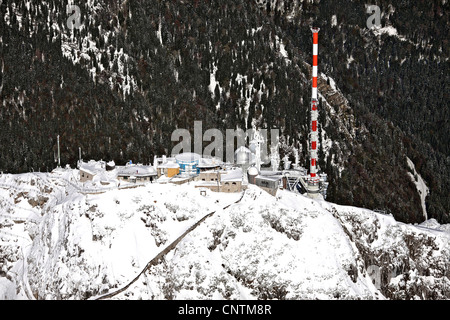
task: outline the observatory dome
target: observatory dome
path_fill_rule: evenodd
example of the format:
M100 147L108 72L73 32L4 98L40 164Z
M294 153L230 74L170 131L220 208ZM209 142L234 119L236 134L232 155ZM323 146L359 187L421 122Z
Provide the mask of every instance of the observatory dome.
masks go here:
M249 164L251 160L251 151L247 148L243 146L240 146L235 152L235 163L239 165Z
M259 172L257 168L253 166L248 169L248 174L252 176L256 176L259 175Z

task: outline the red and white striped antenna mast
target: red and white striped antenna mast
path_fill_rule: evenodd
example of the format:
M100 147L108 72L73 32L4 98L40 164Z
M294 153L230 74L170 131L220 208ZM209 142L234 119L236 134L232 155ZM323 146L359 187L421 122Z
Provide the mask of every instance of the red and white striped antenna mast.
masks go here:
M318 34L321 28L316 28L312 27L311 30L313 34L313 53L312 76L312 88L311 111L311 129L309 137L310 137L310 174L308 180L309 184L308 188L310 192L319 192L319 178L317 174L318 144L318 105L319 105L317 97L318 97L318 91L317 87L318 81Z

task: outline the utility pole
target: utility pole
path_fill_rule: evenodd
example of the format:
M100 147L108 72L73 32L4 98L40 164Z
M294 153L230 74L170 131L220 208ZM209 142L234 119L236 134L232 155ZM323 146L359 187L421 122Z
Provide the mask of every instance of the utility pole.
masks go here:
M82 161L81 151L81 147L79 147L79 156L78 167L81 167Z
M218 188L218 192L220 192L220 173L218 169L217 172L217 180Z
M57 138L58 154L58 168L60 168L60 137L58 134Z

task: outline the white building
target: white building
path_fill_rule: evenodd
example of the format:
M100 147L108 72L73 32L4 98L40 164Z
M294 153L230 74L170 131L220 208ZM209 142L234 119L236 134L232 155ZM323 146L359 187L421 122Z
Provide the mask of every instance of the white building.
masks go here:
M153 182L157 177L157 171L153 168L155 167L138 164L136 165L127 165L124 167L119 167L117 176L119 180L129 182Z

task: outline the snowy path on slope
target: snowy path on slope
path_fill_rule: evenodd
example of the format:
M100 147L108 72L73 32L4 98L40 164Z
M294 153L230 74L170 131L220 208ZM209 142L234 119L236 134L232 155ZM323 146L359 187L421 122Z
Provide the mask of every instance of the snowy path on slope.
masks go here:
M176 247L188 234L194 230L204 221L211 216L217 212L215 211L206 215L180 235L176 240L172 242L163 250L156 256L152 260L148 262L144 269L131 281L127 285L116 291L101 296L93 299L98 300L110 298L126 290L134 283L147 271L153 266L157 264L160 260ZM221 209L225 210L233 204L237 204L243 199L244 193L238 200L231 204Z

